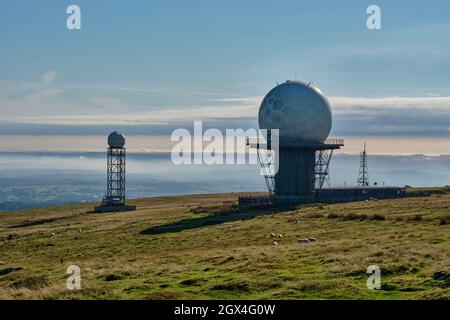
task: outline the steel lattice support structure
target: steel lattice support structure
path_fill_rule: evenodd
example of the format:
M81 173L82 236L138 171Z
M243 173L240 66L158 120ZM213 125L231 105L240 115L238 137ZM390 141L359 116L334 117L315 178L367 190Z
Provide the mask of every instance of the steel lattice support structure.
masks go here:
M273 160L274 155L272 150L260 149L258 146L257 150L258 158L260 165L262 173L265 179L266 185L268 189L270 195L274 195L275 193L275 179L274 158Z
M334 149L324 149L316 151L316 161L315 170L316 178L315 182L316 186L316 190L321 190L325 184L330 188L329 166L333 153Z
M360 163L359 176L357 182L359 186L369 186L368 167L367 158L368 158L366 150L366 143L364 143L364 148L363 152L360 153Z
M125 174L126 152L125 148L114 148L110 147L107 151L107 188L106 195L104 201L104 205L108 205L112 206L117 205L125 205Z

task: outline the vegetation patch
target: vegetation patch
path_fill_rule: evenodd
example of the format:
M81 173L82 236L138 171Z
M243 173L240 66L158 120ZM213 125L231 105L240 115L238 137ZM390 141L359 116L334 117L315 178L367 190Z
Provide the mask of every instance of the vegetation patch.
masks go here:
M49 285L49 280L47 276L36 276L32 277L28 277L20 279L12 283L11 286L12 288L19 289L25 288L27 289L34 290L42 288Z
M345 221L351 221L355 220L356 221L370 220L381 221L386 220L385 216L381 214L374 214L370 215L366 214L352 213L343 214L329 213L327 216L328 219L341 219Z
M246 292L250 292L250 286L248 283L244 282L234 282L232 281L228 283L223 283L210 286L208 290L219 291L224 291L239 292L241 293Z
M385 216L380 214L373 214L375 215L371 215L370 218L372 220L377 220L381 221L386 220Z
M174 291L155 291L144 294L141 299L150 300L169 300L180 299L184 296L182 292Z
M28 221L18 224L13 225L8 227L9 228L25 228L35 226L42 225L54 222L62 218L52 218L50 219L45 219L33 221Z
M12 267L8 268L0 269L0 276L6 275L10 273L19 271L23 269L24 268L18 267Z
M132 200L138 207L134 212L89 215L92 204L71 205L35 210L0 213L1 269L24 268L0 276L0 299L449 299L450 234L447 221L439 222L450 217L450 193L429 196L286 208L235 208L237 194L182 196ZM65 288L67 266L73 264L81 267L82 289L70 291ZM379 265L383 290L367 290L367 268L371 265ZM306 245L299 245L297 240L315 237L319 241ZM53 221L49 223L19 226L34 221ZM191 210L209 211L193 215Z
M349 213L343 216L343 220L349 221L354 220L359 220L359 221L363 220L367 220L368 218L367 214L359 214Z
M126 278L130 277L131 274L128 272L120 272L116 273L113 273L99 276L97 279L98 279L106 281L113 281L122 280Z
M408 220L413 221L421 221L423 220L423 216L419 214L417 214L413 216L408 218Z
M206 279L201 278L197 278L195 279L190 279L182 280L179 284L182 286L199 286L203 284L203 283L207 281Z

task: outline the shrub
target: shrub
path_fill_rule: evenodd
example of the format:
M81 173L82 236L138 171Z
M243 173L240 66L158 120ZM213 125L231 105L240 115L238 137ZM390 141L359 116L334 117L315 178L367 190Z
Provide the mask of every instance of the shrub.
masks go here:
M206 207L202 206L198 206L194 208L192 208L191 207L190 212L196 214L205 213L209 213L210 211L210 209Z
M417 215L414 216L409 218L409 220L414 221L421 221L423 220L422 215L417 214Z
M365 220L369 217L365 214L358 214L350 213L344 216L344 220Z
M321 213L317 212L312 212L307 214L306 213L305 217L308 218L314 219L323 217L323 215Z

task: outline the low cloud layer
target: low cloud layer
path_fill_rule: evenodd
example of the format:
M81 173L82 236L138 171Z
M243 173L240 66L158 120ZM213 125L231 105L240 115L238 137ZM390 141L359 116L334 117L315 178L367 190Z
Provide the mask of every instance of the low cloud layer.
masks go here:
M133 128L155 126L159 134L169 133L176 126L189 126L195 120L202 120L223 127L257 126L257 113L262 97L236 97L212 98L200 100L198 105L188 105L159 108L149 107L144 104L132 103L114 97L94 96L86 98L84 103L73 103L66 97L64 89L46 88L25 95L21 98L13 98L0 95L0 112L1 120L4 124L0 130L0 134L17 133L22 124L30 131L32 127L46 126L51 134L52 127L84 127L83 134L88 134L90 130L104 126L119 126ZM334 117L332 135L405 135L450 136L450 97L442 97L430 92L427 96L409 97L347 97L337 96L329 97ZM54 72L42 76L44 82L50 82L57 76Z

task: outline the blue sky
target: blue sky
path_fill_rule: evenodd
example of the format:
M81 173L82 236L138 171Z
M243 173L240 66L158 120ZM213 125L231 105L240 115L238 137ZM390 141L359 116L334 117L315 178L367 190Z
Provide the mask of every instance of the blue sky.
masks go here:
M52 126L84 126L86 134L101 126L150 126L171 122L179 124L203 117L229 121L247 119L253 124L260 98L278 82L294 78L313 82L329 96L333 106L335 134L385 134L450 135L450 108L450 5L448 1L259 1L116 1L112 0L66 1L3 0L0 5L0 122L4 122L0 134L23 132L33 134L32 128L43 126L51 131ZM80 5L82 13L82 30L66 30L66 7L71 4ZM382 30L369 31L366 27L366 8L371 4L380 5L382 15Z

